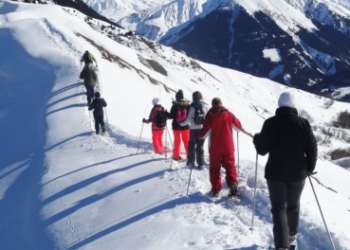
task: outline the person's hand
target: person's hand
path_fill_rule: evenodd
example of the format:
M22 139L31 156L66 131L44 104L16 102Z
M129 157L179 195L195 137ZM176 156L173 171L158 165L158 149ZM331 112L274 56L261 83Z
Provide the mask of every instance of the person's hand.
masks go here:
M147 121L144 117L142 120L143 123L147 123Z

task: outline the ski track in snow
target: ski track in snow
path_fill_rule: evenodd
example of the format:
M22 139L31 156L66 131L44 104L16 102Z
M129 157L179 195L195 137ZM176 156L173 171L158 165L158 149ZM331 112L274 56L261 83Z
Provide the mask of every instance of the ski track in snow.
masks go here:
M14 26L15 38L11 29L0 28L0 41L6 41L5 46L0 45L0 53L7 64L0 64L0 72L6 72L10 77L6 85L0 85L3 93L0 107L6 104L9 110L1 119L0 130L2 141L0 160L0 198L0 248L5 250L90 249L162 249L253 250L272 242L270 209L266 185L263 175L263 162L259 166L256 218L254 231L250 230L255 162L243 158L240 163L240 182L242 197L240 202L227 200L218 204L213 203L206 194L210 189L207 169L200 171L194 170L189 197L185 196L189 170L181 163L172 162L150 152L150 143L146 141L139 142L137 138L116 127L120 118L111 120L107 136L97 136L92 131L92 115L87 111L84 86L76 79L80 69L77 56L80 49L48 19L37 23L29 22L30 26L42 40L48 48L56 48L48 51L33 48L30 38L18 36L29 27L20 28L23 23ZM325 240L326 235L317 215L311 216L308 210L302 213L300 244L302 249L330 250ZM319 178L316 187L322 190L322 194L337 199L336 187L326 186L324 178ZM15 11L15 5L7 3L0 13L5 14ZM337 249L344 249L344 243L336 238ZM56 56L54 63L49 60L52 55ZM100 91L108 89L102 83ZM17 69L26 69L18 75ZM31 55L24 48L31 50Z

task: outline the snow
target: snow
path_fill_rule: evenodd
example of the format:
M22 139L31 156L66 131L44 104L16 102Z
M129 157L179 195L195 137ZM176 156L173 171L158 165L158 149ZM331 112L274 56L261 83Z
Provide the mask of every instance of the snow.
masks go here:
M349 95L350 95L350 88L348 87L342 87L344 88L339 88L335 90L332 94L332 96L336 99L340 99L345 97Z
M278 49L274 48L270 48L268 49L264 49L263 52L263 57L270 60L272 62L273 62L277 63L281 61L281 59Z
M137 18L133 15L122 19L120 23L123 26L136 31L138 33L144 35L150 39L158 41L165 37L170 37L180 28L189 25L198 18L201 18L206 16L224 4L228 4L234 6L242 6L247 12L253 16L257 12L262 12L272 17L280 28L295 36L300 29L300 27L311 31L317 29L310 19L306 17L304 11L299 10L285 1L263 0L181 0L177 0L147 10L141 17L139 14Z
M175 163L151 153L150 127L142 127L141 119L148 114L153 96L159 96L166 107L170 107L175 90L182 88L188 98L194 90L200 89L208 104L213 96L220 96L226 106L240 118L246 130L254 133L259 131L264 120L273 114L277 104L277 96L287 88L275 82L193 60L169 48L158 45L151 47L138 38L117 37L118 43L98 31L86 23L83 15L74 15L58 6L21 4L5 1L0 8L0 52L5 63L0 65L0 135L1 139L0 172L0 249L153 249L254 249L255 245L266 246L272 241L272 229L268 195L263 173L266 157L259 158L256 222L254 232L250 230L252 197L255 161L255 150L249 137L239 133L241 202L212 203L205 194L209 191L208 169L193 172L189 198L185 194L189 171L182 163ZM320 158L314 183L338 249L349 249L350 237L347 232L350 213L349 171L326 159L330 151L348 143L335 136L330 138L321 128L329 129L336 114L349 108L348 104L336 102L326 106L329 100L299 90L289 89L296 95L299 108L313 120L313 126L320 141ZM81 69L80 56L87 48L96 56L99 67L100 89L108 104L107 113L109 132L107 136L97 136L92 131L91 114L87 111L85 91L78 77ZM322 223L309 184L302 198L301 249L330 250ZM142 63L140 57L157 61L168 72L167 77ZM138 140L142 130L142 141Z
M136 1L128 0L119 1L115 0L83 0L86 4L93 8L100 13L117 21L124 17L135 13L139 13L148 9L153 8L159 5L171 1L169 0L140 0Z

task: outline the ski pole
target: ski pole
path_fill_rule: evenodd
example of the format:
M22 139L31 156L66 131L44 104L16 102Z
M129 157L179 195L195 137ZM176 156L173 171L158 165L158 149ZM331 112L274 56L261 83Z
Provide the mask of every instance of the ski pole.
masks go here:
M189 178L187 187L187 191L186 196L189 196L189 191L191 180L192 173L193 169L193 166L191 166Z
M165 154L165 158L167 161L168 158L167 154L168 142L167 138L168 136L167 131L165 131L165 146L163 150L164 150ZM167 130L167 126L166 125L165 130Z
M239 143L239 132L238 130L236 131L237 137L237 174L239 177L240 162L240 158Z
M256 207L256 199L257 183L257 178L258 162L258 152L256 155L255 173L254 185L253 202L252 213L251 228L250 228L253 232L254 228L255 213Z
M144 123L142 123L141 129L138 142L137 145L136 149L137 148L136 154L140 153L139 152L141 140L143 132L144 127Z
M109 122L107 112L104 108L103 110L106 118L105 127L107 127L108 132L110 130L109 127Z
M166 129L166 130L168 134L169 138L170 144L173 145L172 142L171 136L169 130L167 126ZM170 169L172 168L173 164L173 158L171 158Z
M336 250L332 237L328 228L328 226L326 222L325 217L323 213L322 209L315 190L312 180L310 176L308 176L309 181L312 188L313 193L321 215L323 223L327 232L330 242L332 246L333 250Z

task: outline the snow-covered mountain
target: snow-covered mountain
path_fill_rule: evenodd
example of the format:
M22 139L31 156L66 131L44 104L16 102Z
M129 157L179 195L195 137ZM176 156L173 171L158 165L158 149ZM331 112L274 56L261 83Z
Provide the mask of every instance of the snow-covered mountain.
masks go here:
M176 0L153 8L146 7L140 3L139 9L146 8L123 18L119 21L121 25L153 40L162 42L186 53L191 56L204 61L231 68L259 76L266 77L307 90L325 93L324 89L335 89L341 87L349 86L350 68L349 48L350 30L350 19L349 0L279 0ZM270 52L278 56L271 59Z
M149 113L153 96L161 97L162 104L169 109L176 90L182 88L188 98L194 90L200 90L208 103L214 95L221 97L226 106L240 118L245 128L252 133L259 131L264 120L275 112L277 97L286 87L272 81L192 59L172 49L131 34L110 24L88 18L75 10L53 5L34 5L3 1L0 5L0 150L0 249L28 250L73 249L136 250L189 249L193 250L252 249L271 244L271 218L266 184L262 174L266 158L259 158L256 223L254 232L250 230L252 195L254 179L255 151L250 138L240 133L239 140L241 201L216 204L210 201L206 194L209 189L208 169L193 172L189 197L185 195L189 171L182 163L174 163L150 152L150 128L142 128L141 120ZM315 186L336 244L337 249L350 249L350 236L347 232L350 215L350 192L347 187L350 177L346 155L331 157L336 150L347 150L350 136L348 130L334 126L338 114L350 108L348 104L336 102L295 89L289 89L295 94L301 114L310 120L321 146ZM91 113L87 111L85 91L78 77L81 69L80 57L87 48L97 57L100 81L99 88L108 105L106 115L109 130L107 136L96 136L92 131ZM330 249L310 186L307 184L302 201L300 245L303 249L326 250ZM274 52L267 51L266 55L276 59Z
M121 1L115 0L84 0L84 2L97 11L105 16L117 21L127 16L132 15L136 15L134 14L140 15L150 9L152 9L170 1L171 0L136 0L138 1L130 0L125 0Z

